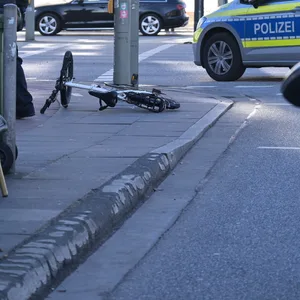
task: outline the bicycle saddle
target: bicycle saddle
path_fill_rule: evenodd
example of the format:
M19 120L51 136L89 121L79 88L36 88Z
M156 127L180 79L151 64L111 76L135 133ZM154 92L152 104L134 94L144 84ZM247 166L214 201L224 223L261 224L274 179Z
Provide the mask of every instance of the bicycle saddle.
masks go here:
M106 107L115 107L117 102L117 94L115 91L111 91L105 92L106 93L91 90L89 93L91 96L95 96L95 97L99 98L101 108L102 106L101 101L103 101L106 105Z

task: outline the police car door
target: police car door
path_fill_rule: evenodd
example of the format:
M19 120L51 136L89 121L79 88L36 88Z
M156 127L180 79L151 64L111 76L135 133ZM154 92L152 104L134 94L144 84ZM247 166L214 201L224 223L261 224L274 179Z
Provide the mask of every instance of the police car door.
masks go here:
M245 52L244 61L249 65L255 65L258 61L260 66L276 65L281 66L289 66L299 61L300 59L300 1L290 0L266 0L256 9L251 6L247 12L245 30L245 38L243 42Z

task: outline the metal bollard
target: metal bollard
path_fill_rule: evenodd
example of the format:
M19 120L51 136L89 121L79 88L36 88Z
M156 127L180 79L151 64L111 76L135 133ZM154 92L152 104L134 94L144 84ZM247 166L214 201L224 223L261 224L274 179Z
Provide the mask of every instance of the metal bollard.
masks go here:
M5 4L4 7L4 18L3 57L3 117L7 120L8 129L4 135L4 142L10 146L12 151L14 155L14 161L15 161L16 137L15 131L16 109L16 70L17 48L17 21L18 23L17 14L17 6L13 4ZM15 162L10 171L13 173L15 172Z
M114 11L114 19L115 23L114 28L114 62L113 83L117 85L130 85L131 81L130 66L130 57L131 59L130 50L130 23L129 12L131 4L131 0L115 0Z
M133 76L133 75L137 76L136 81L134 85L137 89L138 88L138 84L139 62L139 0L132 0L131 2L130 17L130 75Z
M34 4L34 0L30 0L29 2L29 6L27 8L25 15L25 21L26 27L25 25L26 31L25 40L28 41L34 41L35 39L35 19Z
M139 0L110 0L108 7L109 13L112 13L112 9L114 12L114 62L113 83L116 85L133 85L136 89L138 86L139 52ZM112 5L112 1L114 1L114 5Z

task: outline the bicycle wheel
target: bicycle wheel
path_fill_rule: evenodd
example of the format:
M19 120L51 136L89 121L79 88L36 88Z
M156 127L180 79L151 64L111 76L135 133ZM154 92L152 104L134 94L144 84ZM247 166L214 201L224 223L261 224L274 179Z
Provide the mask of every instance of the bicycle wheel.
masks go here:
M63 63L60 75L60 89L61 105L66 108L67 108L70 101L71 100L72 88L65 85L65 83L72 80L73 78L73 56L71 51L67 51L64 56L63 61Z
M133 104L141 108L146 109L152 112L162 112L166 107L166 103L160 98L155 95L146 93L139 93L130 92L126 93L127 98L126 102L130 104Z

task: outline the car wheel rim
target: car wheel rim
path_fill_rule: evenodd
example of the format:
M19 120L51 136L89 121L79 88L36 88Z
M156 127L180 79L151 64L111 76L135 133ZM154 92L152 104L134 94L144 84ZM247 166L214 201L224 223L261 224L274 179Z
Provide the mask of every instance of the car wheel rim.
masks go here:
M148 16L142 20L142 22L141 26L144 32L148 34L155 34L159 29L160 23L158 19L156 17L152 16Z
M209 49L208 54L208 62L209 66L214 73L218 75L223 75L227 73L231 68L233 63L233 54L231 49L227 43L223 41L218 41L211 45Z
M47 34L51 34L55 31L57 27L57 23L55 19L56 18L54 18L50 16L44 16L40 21L39 26L42 33Z

